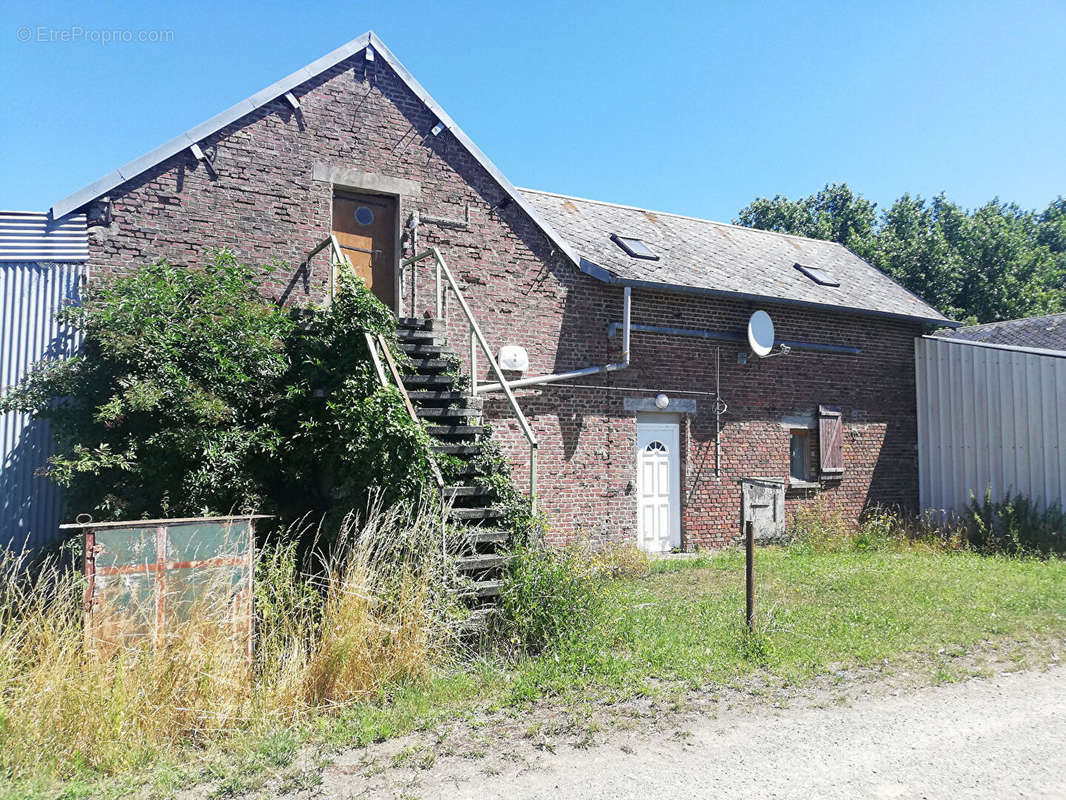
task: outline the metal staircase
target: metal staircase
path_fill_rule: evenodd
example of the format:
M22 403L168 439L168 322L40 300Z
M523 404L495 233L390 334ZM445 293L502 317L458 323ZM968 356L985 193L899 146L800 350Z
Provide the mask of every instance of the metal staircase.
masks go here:
M480 350L529 445L529 498L531 511L536 511L537 459L538 440L515 397L460 288L439 250L434 247L401 261L401 284L405 270L410 270L411 308L416 308L417 265L430 259L434 272L436 318L399 318L396 337L411 366L400 370L382 334L365 333L367 346L381 385L397 385L412 419L425 422L427 431L435 439L434 454L450 458L430 460L446 513L444 545L459 557L459 570L470 579L472 592L478 598L488 599L498 595L503 585L503 573L509 561L510 530L501 526L504 511L495 504L496 497L476 480L482 476L477 461L489 429L481 424L482 398L478 397L477 364ZM447 346L441 331L447 324L448 296L454 297L468 325L470 377L464 379L455 373L459 359ZM329 290L332 298L338 270L353 267L332 233L308 253L305 263L310 271L313 256L327 250L331 260ZM460 532L459 537L448 537L449 528Z
M448 537L458 551L460 571L471 579L473 592L477 598L489 598L498 594L503 583L502 574L508 562L509 531L497 526L503 511L494 504L496 498L492 491L476 482L480 474L475 458L482 450L482 441L489 435L488 428L480 424L483 399L462 391L463 379L452 372L458 360L435 327L436 319L399 319L397 337L401 350L410 358L410 367L401 373L402 384L418 418L426 422L426 430L437 442L433 448L436 454L451 456L441 468L448 521L461 535Z

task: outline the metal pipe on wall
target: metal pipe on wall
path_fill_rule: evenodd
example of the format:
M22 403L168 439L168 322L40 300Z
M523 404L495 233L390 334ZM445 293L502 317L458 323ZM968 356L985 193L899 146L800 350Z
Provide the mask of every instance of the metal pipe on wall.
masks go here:
M507 382L507 388L514 389L562 381L625 369L630 366L630 329L632 302L632 288L625 285L624 290L623 317L622 361L614 363L584 368L561 373L557 373L530 377ZM477 393L503 390L503 384L496 382L477 386Z
M631 324L628 329L639 332L681 336L744 343L748 341L746 335L734 332L684 328L641 324ZM855 355L862 354L860 348L846 346L823 344L792 340L776 340L775 344L787 346L792 349L840 354ZM613 338L617 335L619 328L624 327L620 322L611 322L608 327L608 338Z

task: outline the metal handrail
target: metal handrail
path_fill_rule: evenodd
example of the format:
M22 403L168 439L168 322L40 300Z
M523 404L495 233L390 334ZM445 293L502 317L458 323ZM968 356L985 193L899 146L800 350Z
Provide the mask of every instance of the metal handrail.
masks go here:
M379 333L375 336L364 330L364 335L371 358L377 375L382 385L387 387L389 383L380 356L383 355L394 382L400 393L410 417L415 424L420 427L422 423L402 382L397 366L388 348L383 336ZM427 456L435 481L442 492L442 503L445 483L441 472L431 451L427 451ZM379 355L378 347L382 348Z
M536 508L537 461L538 441L529 423L521 409L466 300L439 250L434 246L403 261L401 269L431 257L435 260L436 315L438 319L443 319L446 289L451 288L468 322L470 335L471 377L470 384L472 397L477 395L476 345L480 345L497 380L500 384L517 421L530 446L530 466L529 489L531 509L535 514ZM417 278L413 273L412 282ZM416 313L413 307L411 313Z
M331 265L329 291L331 300L335 295L336 283L336 267L346 267L354 272L354 268L348 256L343 252L335 234L331 233L310 251L305 258L304 263L309 265L312 258L328 246L331 252Z

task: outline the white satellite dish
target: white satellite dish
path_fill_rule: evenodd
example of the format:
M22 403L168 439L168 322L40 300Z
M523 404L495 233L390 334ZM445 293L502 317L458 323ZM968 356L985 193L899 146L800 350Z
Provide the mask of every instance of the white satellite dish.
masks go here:
M775 340L774 325L768 313L762 310L757 310L750 316L747 329L747 337L750 349L757 356L761 358L768 356L773 348Z

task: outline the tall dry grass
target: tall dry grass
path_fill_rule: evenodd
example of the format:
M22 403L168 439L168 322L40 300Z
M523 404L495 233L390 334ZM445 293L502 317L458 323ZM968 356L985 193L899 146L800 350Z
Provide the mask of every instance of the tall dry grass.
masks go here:
M875 551L893 549L933 552L956 551L966 546L965 533L956 525L947 524L931 514L915 516L890 509L875 507L868 509L858 522L847 517L839 510L824 506L819 502L813 506L797 508L790 521L785 540L791 550L798 552Z
M107 646L87 645L82 622L84 580L52 561L28 576L25 560L8 554L0 565L0 773L14 779L42 773L62 777L83 769L111 773L149 763L159 752L204 741L249 726L285 724L374 696L394 682L424 678L452 641L457 611L440 542L439 519L433 513L399 507L347 519L333 545L299 561L292 537L282 537L260 549L256 573L256 649L250 664L243 636L234 627L226 592L206 593L187 617L194 621L173 626L166 636L138 636L135 622L125 636L119 627Z

